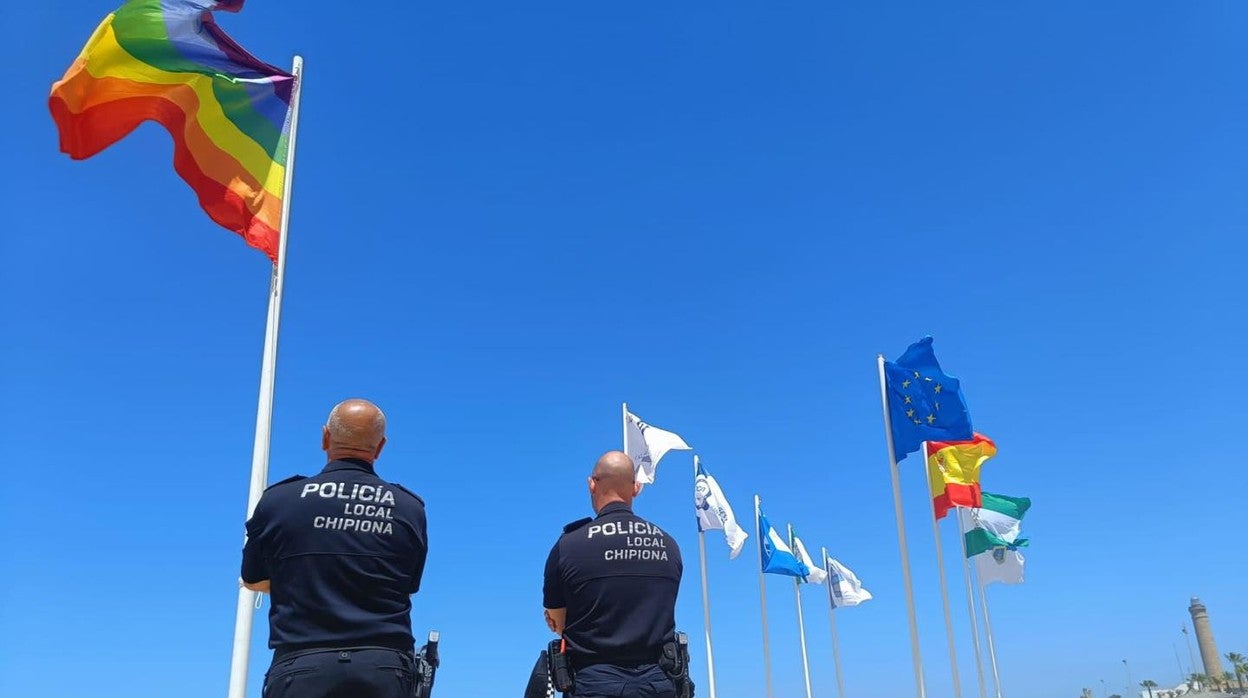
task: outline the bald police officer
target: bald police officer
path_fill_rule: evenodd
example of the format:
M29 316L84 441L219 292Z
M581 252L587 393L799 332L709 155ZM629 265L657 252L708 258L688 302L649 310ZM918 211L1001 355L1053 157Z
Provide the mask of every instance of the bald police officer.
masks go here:
M641 487L635 482L633 463L625 453L611 450L598 460L587 482L592 504L598 517L570 523L548 556L544 578L544 608L548 627L563 638L574 675L572 697L577 698L676 698L676 687L659 665L665 644L675 641L675 605L683 568L680 552L673 537L633 513L631 506Z
M385 444L385 417L377 406L365 400L352 399L335 406L323 430L322 445L330 461L317 476L294 476L267 489L247 524L248 538L243 552L242 581L248 589L271 594L269 646L274 650L272 665L265 679L263 698L410 698L415 680L410 595L419 591L428 549L424 503L417 495L376 475L373 465Z

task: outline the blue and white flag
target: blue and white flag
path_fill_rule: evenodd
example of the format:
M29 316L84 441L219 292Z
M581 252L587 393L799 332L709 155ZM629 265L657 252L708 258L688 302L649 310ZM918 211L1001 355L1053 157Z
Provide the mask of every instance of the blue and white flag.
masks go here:
M866 590L853 572L836 560L830 557L826 559L830 600L833 608L856 606L874 597Z
M736 559L743 547L749 535L738 524L733 511L715 479L703 467L699 459L695 456L696 465L694 495L695 511L700 532L708 530L723 530L727 544L730 548L730 559Z
M756 512L760 534L761 564L762 572L797 577L804 580L809 575L809 568L798 560L782 536L780 536L757 505L756 498Z

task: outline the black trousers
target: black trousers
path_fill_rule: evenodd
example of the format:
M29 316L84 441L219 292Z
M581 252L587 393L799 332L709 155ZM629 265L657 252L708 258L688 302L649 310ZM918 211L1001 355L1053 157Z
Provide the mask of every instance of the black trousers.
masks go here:
M676 689L672 681L657 664L652 664L626 668L605 664L595 664L575 671L573 698L676 698L677 694Z
M395 650L380 648L347 648L301 653L275 660L266 675L262 698L411 698L414 692L415 674L415 663L412 655Z

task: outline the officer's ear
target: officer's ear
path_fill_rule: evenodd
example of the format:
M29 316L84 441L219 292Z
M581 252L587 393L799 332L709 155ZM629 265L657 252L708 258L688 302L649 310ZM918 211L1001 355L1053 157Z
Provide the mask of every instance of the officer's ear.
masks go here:
M322 435L322 450L328 452L330 447L330 432L328 426L323 426Z
M639 482L634 482L633 487L634 492L633 493L634 498L638 497L642 488L642 484Z
M591 495L596 495L596 480L591 476L587 478L588 489Z
M383 437L378 445L374 454L374 460L380 456L381 452L385 445L386 445L387 441L385 437Z

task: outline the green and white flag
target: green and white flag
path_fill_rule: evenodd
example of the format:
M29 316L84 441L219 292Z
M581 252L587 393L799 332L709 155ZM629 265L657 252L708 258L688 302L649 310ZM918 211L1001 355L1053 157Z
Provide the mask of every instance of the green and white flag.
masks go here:
M1024 559L1019 548L1028 546L1028 540L1019 538L1022 519L1032 503L1029 498L1015 498L983 492L983 507L976 509L959 508L959 515L965 535L967 556L975 566L980 583L986 585L996 582L1019 585L1024 579Z
M996 582L1008 584L1021 584L1024 580L1024 559L1018 548L1028 545L1027 539L1019 539L1013 542L1007 542L982 528L976 528L965 534L968 557L975 566L977 576L981 584L986 585Z
M796 555L800 562L806 566L808 570L808 575L801 580L807 583L818 584L823 583L827 577L827 573L820 566L815 564L811 558L803 542L797 535L791 524L789 530L792 546Z
M960 509L964 521L963 530L969 531L977 526L983 528L1006 542L1013 542L1020 534L1021 521L1031 506L1031 500L1027 498L1018 498L982 492L982 507L978 509Z

